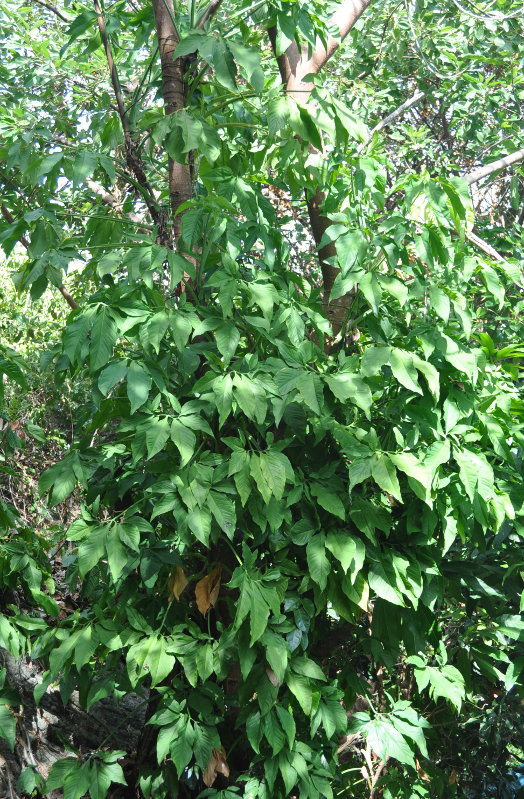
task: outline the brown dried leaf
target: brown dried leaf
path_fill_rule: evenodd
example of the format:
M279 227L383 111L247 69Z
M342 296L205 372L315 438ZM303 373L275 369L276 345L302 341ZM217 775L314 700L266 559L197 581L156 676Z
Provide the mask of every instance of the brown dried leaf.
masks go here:
M222 745L220 750L213 748L208 764L202 776L202 778L207 787L211 787L219 773L223 774L227 778L230 772L229 767L226 761L226 753L224 748Z
M455 769L452 769L449 778L449 783L450 785L455 784L459 782L458 775Z
M417 772L419 776L422 780L427 781L431 781L429 776L425 773L420 764L418 758L416 758L416 766Z
M168 579L168 601L170 602L174 598L179 600L181 595L188 583L186 576L183 570L180 566L176 566L171 573Z
M218 565L208 574L197 583L195 589L195 593L198 608L204 617L208 610L214 606L219 594L221 579L221 565Z
M268 664L266 664L265 669L266 674L269 680L274 687L278 687L279 683L279 679L278 678L274 672Z

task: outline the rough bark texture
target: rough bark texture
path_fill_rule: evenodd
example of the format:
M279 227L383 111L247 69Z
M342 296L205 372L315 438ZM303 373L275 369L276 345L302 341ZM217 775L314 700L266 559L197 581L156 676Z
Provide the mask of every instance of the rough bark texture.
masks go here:
M298 102L306 103L315 85L304 79L311 74L318 74L346 36L372 0L343 0L331 19L331 24L339 28L340 40L328 37L325 47L319 38L313 51L309 56L307 45L301 49L294 43L282 54L277 57L281 77L287 93ZM319 250L319 259L323 275L324 307L336 335L340 332L345 321L354 296L354 291L342 297L330 302L330 292L339 270L325 261L336 254L335 246L331 244ZM318 246L326 229L331 223L322 213L321 208L324 196L320 187L313 197L308 198L308 211L311 227L315 241ZM276 54L276 29L270 28L268 34L274 51Z
M42 670L38 663L22 658L16 660L5 650L0 648L0 668L6 668L8 683L21 695L23 712L17 717L17 732L14 752L11 752L5 739L0 738L0 799L17 797L16 781L21 771L28 765L36 766L41 775L46 778L53 763L59 759L75 755L63 745L65 741L84 754L101 746L107 749L121 749L131 752L136 749L145 718L146 706L143 697L133 694L125 696L118 705L110 698L99 700L88 713L78 707L78 693L74 692L69 702L64 706L58 689L49 687L36 708L33 693L34 687L42 681Z

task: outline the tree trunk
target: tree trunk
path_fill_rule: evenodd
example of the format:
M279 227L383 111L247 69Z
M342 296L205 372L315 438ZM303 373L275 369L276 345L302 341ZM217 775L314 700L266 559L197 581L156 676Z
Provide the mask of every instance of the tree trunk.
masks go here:
M187 58L181 58L173 59L173 55L178 44L179 40L173 21L175 12L172 0L152 0L154 12L161 64L163 96L166 114L169 115L185 108L185 84L184 75L187 65ZM169 156L168 173L169 194L174 223L174 237L177 244L181 235L182 213L177 215L178 210L182 204L191 198L193 191L189 164L182 164L175 161Z
M325 46L319 38L311 55L307 45L300 50L294 41L284 53L277 57L277 61L283 83L288 94L301 104L306 103L315 85L304 80L307 75L319 73L322 68L335 51L372 0L342 0L330 21L332 26L338 28L340 36L339 41L328 35ZM332 325L335 336L341 331L354 297L354 290L342 297L331 301L330 292L339 270L325 261L337 253L333 243L322 248L319 252L319 260L322 271L323 279L324 309ZM307 206L313 236L318 247L324 233L331 223L320 211L325 196L319 186L313 197L308 198ZM268 33L273 50L276 54L276 28L269 28Z
M64 746L64 740L73 748L85 754L100 747L107 749L124 749L129 753L136 749L145 720L147 696L132 694L124 696L118 705L110 698L99 700L87 713L78 706L78 693L74 691L70 700L64 706L58 689L49 687L36 708L33 691L36 685L42 682L42 671L37 662L32 662L27 658L16 659L5 650L0 648L0 668L6 668L8 684L20 694L23 710L17 717L17 730L14 752L10 752L6 739L0 738L0 796L15 799L19 795L16 789L16 781L22 770L28 766L34 766L45 780L48 775L53 763L62 758L74 756L74 752Z

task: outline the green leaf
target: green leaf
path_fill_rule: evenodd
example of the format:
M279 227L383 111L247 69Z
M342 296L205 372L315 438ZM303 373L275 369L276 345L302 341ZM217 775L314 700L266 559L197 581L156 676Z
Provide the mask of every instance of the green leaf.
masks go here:
M223 357L225 366L228 366L235 353L240 340L240 333L233 323L225 322L215 331L215 337L219 351Z
M146 442L149 460L151 458L163 449L170 436L170 425L167 417L161 418L152 418L148 424L146 431Z
M207 496L207 504L212 514L220 528L225 532L228 537L232 539L236 526L236 514L234 502L224 494L211 490Z
M180 421L175 419L172 423L170 432L171 438L178 449L180 453L181 459L180 465L185 466L190 460L194 454L196 442L196 437L194 432Z
M380 597L394 605L404 606L405 604L397 586L397 579L391 564L386 561L378 562L371 563L368 574L368 580L370 589Z
M288 98L284 94L271 99L268 105L267 116L269 133L272 138L279 133L283 132L289 121L290 114L289 109Z
M46 792L59 788L63 786L67 777L70 776L76 776L81 767L81 764L76 758L68 757L56 761L52 766L45 784Z
M403 736L389 721L380 718L376 718L369 723L365 728L366 739L373 751L385 762L389 756L394 758L400 762L415 767L414 756L413 751Z
M161 636L150 636L131 646L127 654L127 669L129 677L133 686L137 685L137 681L144 678L149 674L152 686L157 685L171 672L175 663L175 657L166 651L166 640Z
M403 502L397 476L395 466L387 455L383 454L379 455L378 454L373 457L371 464L371 470L372 476L375 481L382 489L400 502Z
M266 602L257 583L252 582L249 591L250 611L249 609L250 627L250 646L252 646L263 634L267 626L270 608Z
M359 287L367 301L371 307L375 315L378 315L380 306L382 299L382 294L380 284L373 272L367 272L358 282Z
M189 55L199 50L199 49L207 39L207 34L202 31L198 31L192 30L190 33L183 37L177 46L175 51L172 56L173 60L180 58L180 57Z
M127 394L131 404L131 414L135 413L148 399L152 381L151 376L137 361L132 361L128 368L127 379Z
M75 188L84 183L85 179L95 171L98 165L98 158L97 154L81 148L76 155L73 164L73 187Z
M16 723L14 714L8 705L0 704L0 737L7 740L10 750L14 753L14 747L16 731Z
M281 683L284 681L284 677L287 667L289 651L289 646L285 640L279 635L267 629L262 638L262 642L266 647L266 655L268 663Z
M108 533L106 544L106 549L110 571L114 581L118 580L128 561L128 550L121 541L118 534L118 530L114 526Z
M340 373L334 376L329 375L325 377L325 381L330 389L337 398L343 402L349 400L363 410L368 418L370 409L372 404L372 397L370 389L366 382L360 376L350 373Z
M207 508L200 508L197 506L186 517L187 524L190 529L198 540L206 546L208 546L211 532L211 515Z
M346 574L350 568L353 574L361 570L364 561L365 553L365 548L360 540L351 536L347 531L341 530L337 530L328 532L326 543L326 547L340 563Z
M280 724L288 740L289 749L291 749L295 740L296 732L296 725L293 717L290 712L279 704L276 704L275 708Z
M190 761L193 754L193 746L195 738L194 728L188 720L178 731L176 735L174 736L170 746L170 753L176 768L179 778Z
M128 371L126 363L122 361L118 361L110 364L102 370L98 378L98 385L99 389L104 396L107 396L112 389L121 381L126 377Z
M327 583L327 578L330 572L330 564L325 552L325 541L324 536L317 534L309 541L306 548L308 568L311 577L319 586L323 591Z
M312 707L313 693L308 679L301 675L290 672L287 673L286 680L287 686L297 700L304 713L308 716L310 715Z
M479 494L483 499L487 500L493 496L494 492L494 477L493 470L491 466L483 455L479 455L467 448L460 449L454 447L453 456L459 467L460 478L463 485L470 500L473 501L475 494Z
M111 357L117 337L117 329L115 321L108 307L105 305L99 308L95 317L91 331L90 348L90 362L92 371L96 371L107 364Z
M78 457L76 453L72 455L67 456L61 461L48 469L41 475L39 482L39 493L41 497L45 492L51 488L50 500L50 504L54 506L62 502L75 488L77 484L77 478L73 469L73 463Z
M105 548L107 533L106 527L100 527L90 530L89 535L79 546L78 554L79 572L82 578L101 561L105 553Z
M300 394L307 406L317 414L320 414L320 408L316 390L316 381L314 375L310 372L301 374L296 383L296 386Z
M336 516L345 521L345 510L344 505L339 496L325 488L324 486L318 483L315 483L310 486L311 495L317 499L319 505L329 513Z
M422 391L418 382L418 375L411 355L405 351L392 347L390 355L390 364L393 374L399 383L415 393L422 394Z

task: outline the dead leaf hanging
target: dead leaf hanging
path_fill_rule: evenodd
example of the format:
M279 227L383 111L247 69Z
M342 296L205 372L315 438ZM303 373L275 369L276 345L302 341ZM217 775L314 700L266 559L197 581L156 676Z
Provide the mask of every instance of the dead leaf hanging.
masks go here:
M204 617L210 608L214 607L219 594L221 578L221 565L218 565L208 574L197 583L195 589L195 593L198 608Z
M427 781L431 781L430 777L425 773L419 762L418 758L416 758L416 767L418 775L420 776L422 780Z
M226 753L224 748L222 745L220 750L213 748L208 764L202 776L203 781L207 787L211 787L219 773L223 774L227 778L230 772L229 767L226 761Z
M265 667L266 674L269 680L274 687L279 687L277 686L281 683L280 682L278 678L275 673L267 663Z
M183 592L188 583L184 570L180 566L176 566L171 573L168 579L168 601L170 602L174 598L178 600Z

